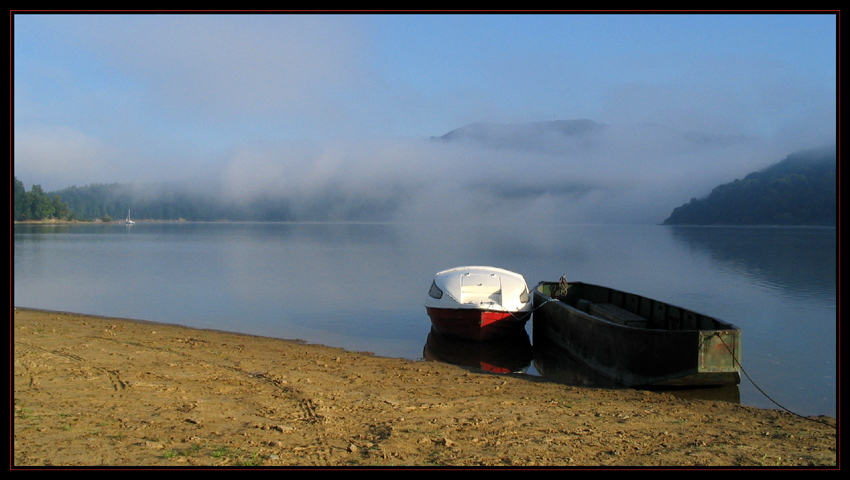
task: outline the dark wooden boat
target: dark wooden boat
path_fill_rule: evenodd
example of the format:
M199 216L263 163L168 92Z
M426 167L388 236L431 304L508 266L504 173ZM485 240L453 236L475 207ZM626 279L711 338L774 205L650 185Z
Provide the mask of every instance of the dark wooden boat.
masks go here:
M733 324L656 300L606 287L579 282L567 284L562 282L542 282L533 289L533 332L534 344L545 341L553 343L595 371L623 386L660 386L667 387L690 386L733 385L740 384L741 330Z

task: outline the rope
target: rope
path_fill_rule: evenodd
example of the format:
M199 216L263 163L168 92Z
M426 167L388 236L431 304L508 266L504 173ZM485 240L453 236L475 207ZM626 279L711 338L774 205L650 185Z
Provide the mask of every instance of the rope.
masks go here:
M521 320L522 318L515 315L515 313L509 310L501 304L497 302L490 302L490 306L497 305L502 308L501 312L500 310L485 309L485 311L498 312L502 313L507 312L517 320ZM529 317L538 309L547 303L551 301L555 301L556 299L550 298L528 312L526 313ZM523 316L527 315L523 311Z
M835 427L827 422L818 419L805 416L792 411L780 404L771 397L760 387L753 380L746 371L730 347L729 347L718 332L713 335L718 337L723 345L729 352L733 359L747 379L752 383L754 387L770 401L781 409L791 414L804 419L826 425L831 427Z

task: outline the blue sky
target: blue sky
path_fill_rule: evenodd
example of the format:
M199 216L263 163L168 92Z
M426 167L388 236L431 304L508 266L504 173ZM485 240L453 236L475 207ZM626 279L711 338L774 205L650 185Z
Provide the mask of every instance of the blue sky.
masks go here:
M780 160L793 151L836 141L836 16L829 14L659 14L303 15L164 15L14 14L14 172L27 188L38 183L48 190L92 183L139 182L168 179L225 184L234 191L265 188L304 194L312 187L342 184L353 191L397 180L407 185L444 178L457 163L458 152L435 151L418 142L474 122L518 123L585 118L617 127L649 123L681 130L744 136L754 141L741 151L673 153L659 138L653 158L642 170L661 172L660 181L680 182L692 176L696 190ZM505 155L463 155L505 168L519 159ZM630 134L623 133L611 154L628 155ZM568 176L578 158L566 156L556 162ZM456 176L480 174L479 164L470 160ZM680 204L702 192L682 193L673 203ZM599 170L611 168L601 157L594 157ZM589 182L593 172L581 172Z

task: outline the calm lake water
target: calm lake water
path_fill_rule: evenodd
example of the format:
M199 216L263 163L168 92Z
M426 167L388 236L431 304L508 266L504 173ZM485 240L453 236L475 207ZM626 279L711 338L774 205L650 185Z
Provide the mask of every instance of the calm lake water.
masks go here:
M385 356L418 359L435 357L460 364L448 351L452 346L429 337L430 323L422 303L436 271L460 265L492 265L523 273L530 286L565 275L569 280L596 283L652 297L732 322L743 329L743 366L746 374L731 400L762 408L784 408L803 415L836 415L837 330L836 303L836 228L673 227L649 225L536 225L394 224L372 223L141 223L134 225L14 226L14 306L139 319L307 341ZM540 368L544 358L527 344L507 349L529 355L519 359L529 374L547 374L551 367ZM473 348L460 348L467 356L486 355Z

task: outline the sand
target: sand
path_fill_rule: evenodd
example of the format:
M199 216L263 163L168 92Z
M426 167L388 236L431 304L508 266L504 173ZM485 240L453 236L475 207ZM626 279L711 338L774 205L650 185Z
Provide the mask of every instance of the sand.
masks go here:
M12 468L53 467L326 467L529 467L762 467L838 469L836 418L804 417L779 410L761 409L720 401L688 400L663 392L566 386L534 376L493 373L436 362L389 358L301 342L138 321L15 308L12 325L14 394Z

